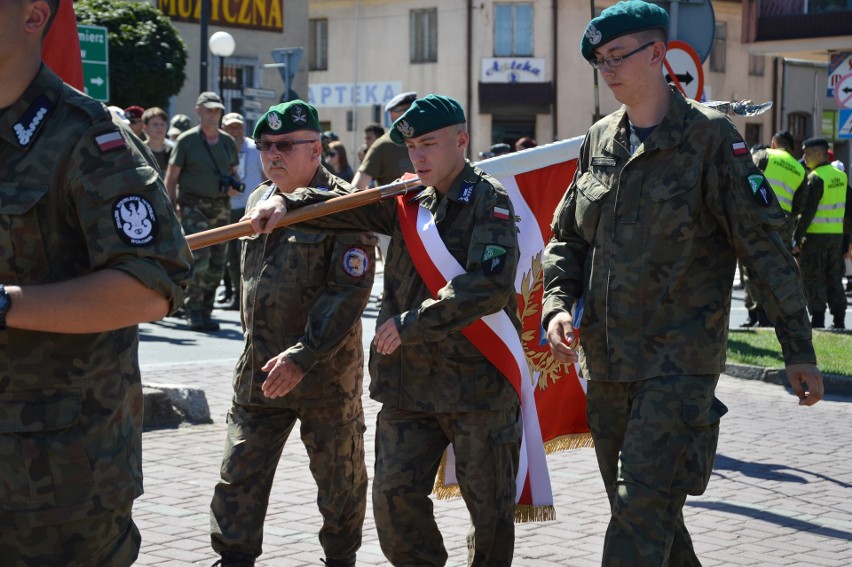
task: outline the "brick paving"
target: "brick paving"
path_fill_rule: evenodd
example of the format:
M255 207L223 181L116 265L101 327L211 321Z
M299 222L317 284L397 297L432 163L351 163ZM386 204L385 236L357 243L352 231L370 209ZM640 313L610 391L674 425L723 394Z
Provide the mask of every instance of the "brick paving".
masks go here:
M722 376L718 396L731 408L724 420L715 471L706 495L688 500L684 514L705 567L806 565L838 567L852 565L852 460L848 456L852 436L852 405L848 399L829 399L812 408L799 408L791 395L778 386ZM144 538L138 565L162 566L211 565L216 558L209 547L207 509L218 473L225 436L224 418L230 399L230 364L161 366L144 372L145 381L177 383L202 388L206 394L214 424L148 431L143 436L145 494L135 503L134 516ZM606 500L591 448L549 455L548 459L557 510L557 521L517 525L515 566L598 566L607 517ZM290 438L279 465L267 519L263 554L258 566L287 566L320 565L321 550L316 535L320 525L315 503L315 487L308 469L306 454L298 438ZM435 501L435 511L450 555L449 566L464 566L468 516L461 500ZM369 505L358 565L387 565L379 547ZM365 395L368 429L366 436L368 468L372 469L373 424L379 406Z

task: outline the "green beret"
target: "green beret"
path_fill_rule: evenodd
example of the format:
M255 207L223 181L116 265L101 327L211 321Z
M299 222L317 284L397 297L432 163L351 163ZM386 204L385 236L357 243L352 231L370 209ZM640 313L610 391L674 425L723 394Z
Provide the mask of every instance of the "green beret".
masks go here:
M452 125L466 122L464 112L460 104L455 100L446 96L430 94L422 98L417 99L413 102L406 112L401 115L394 123L390 132L391 140L399 145L403 145L406 139L418 137L430 132Z
M603 10L599 16L591 20L584 33L581 42L581 54L588 61L595 59L594 50L620 36L649 29L659 29L668 30L669 20L667 12L658 5L640 0L625 0Z
M283 134L295 131L306 130L320 132L317 110L311 105L298 99L273 106L257 121L253 133L253 138L257 140L262 133L276 134Z

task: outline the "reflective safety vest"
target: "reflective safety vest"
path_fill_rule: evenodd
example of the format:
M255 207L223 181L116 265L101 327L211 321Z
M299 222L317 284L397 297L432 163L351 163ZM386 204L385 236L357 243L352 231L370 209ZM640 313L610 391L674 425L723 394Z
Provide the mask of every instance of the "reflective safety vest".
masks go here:
M823 181L823 195L819 202L815 216L805 231L809 234L836 234L841 235L843 231L843 223L846 205L847 175L830 164L824 164L814 169L813 173Z
M784 150L774 149L766 149L768 159L764 174L775 194L782 209L789 214L792 209L792 203L795 192L805 178L805 169L793 156Z

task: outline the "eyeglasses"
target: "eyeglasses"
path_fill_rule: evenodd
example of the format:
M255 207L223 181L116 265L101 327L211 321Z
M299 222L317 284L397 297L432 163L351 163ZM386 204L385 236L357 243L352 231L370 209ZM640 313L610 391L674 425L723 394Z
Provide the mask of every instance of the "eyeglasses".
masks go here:
M302 144L307 144L316 142L318 140L284 140L278 141L256 140L255 145L258 150L265 152L271 151L273 147L282 153L289 153L293 151L295 145Z
M656 41L651 41L624 55L607 57L603 59L591 59L589 62L593 68L598 69L602 68L604 64L611 68L617 67L621 66L624 60L633 55L656 43Z

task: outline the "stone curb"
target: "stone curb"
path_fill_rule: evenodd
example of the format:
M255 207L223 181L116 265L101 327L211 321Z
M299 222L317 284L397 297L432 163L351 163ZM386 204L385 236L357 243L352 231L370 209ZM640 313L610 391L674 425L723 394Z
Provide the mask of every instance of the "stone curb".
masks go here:
M192 388L180 385L175 385L151 383L143 383L143 426L145 430L167 427L175 427L184 422L195 424L207 424L212 423L209 407L204 391L199 388Z
M757 366L735 363L726 363L725 374L742 379L756 380L788 387L789 383L784 368L766 368ZM823 373L826 395L852 397L852 377L847 376Z

